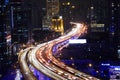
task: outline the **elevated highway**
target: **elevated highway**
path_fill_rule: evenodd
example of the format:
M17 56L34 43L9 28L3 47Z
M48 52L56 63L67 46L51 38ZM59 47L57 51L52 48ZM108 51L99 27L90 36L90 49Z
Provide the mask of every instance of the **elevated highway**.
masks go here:
M54 79L55 80L100 80L94 77L79 71L70 67L66 65L62 62L56 59L53 55L54 55L63 48L67 46L70 39L75 39L82 35L85 31L86 30L86 26L82 24L78 23L71 22L73 23L70 24L75 24L75 25L72 29L71 31L56 39L52 40L51 41L40 44L38 44L38 45L34 47L28 48L20 52L19 57L19 61L21 70L26 80L34 80L38 79L33 75L33 71L32 73L29 68L29 64L33 65L36 69L48 76Z

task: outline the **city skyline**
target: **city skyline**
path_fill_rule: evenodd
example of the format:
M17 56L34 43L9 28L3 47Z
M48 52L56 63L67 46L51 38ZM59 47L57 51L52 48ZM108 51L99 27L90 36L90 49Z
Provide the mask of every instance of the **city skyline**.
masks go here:
M119 61L120 51L120 1L118 0L98 0L100 1L92 0L62 0L24 0L1 0L0 3L0 55L0 76L5 75L7 69L5 68L9 67L15 63L18 57L18 52L19 52L23 49L25 49L31 45L35 45L35 46L39 43L48 42L46 41L52 40L61 36L63 36L63 32L65 34L69 32L74 27L72 26L76 26L76 23L81 23L85 25L83 26L87 25L87 29L86 33L79 37L79 39L84 38L87 40L86 46L83 46L79 44L79 45L80 46L74 45L75 46L80 50L82 50L78 47L81 46L84 48L81 52L82 54L84 50L87 55L79 56L78 59L83 58L81 57L87 56L89 60L89 58L92 53L99 53L94 55L94 56L98 57L99 60L104 59L108 60L111 58L107 58L107 53L111 53L110 54L109 56L113 55L113 59L115 59ZM70 24L71 22L75 22L75 24ZM68 56L62 55L63 58ZM105 55L101 55L101 53L105 53ZM92 60L96 57L91 57ZM69 49L72 47L70 46L67 48ZM76 36L70 36L74 38ZM96 47L92 47L93 44ZM73 46L72 49L76 49ZM111 52L108 51L111 50ZM65 53L64 50L63 53Z

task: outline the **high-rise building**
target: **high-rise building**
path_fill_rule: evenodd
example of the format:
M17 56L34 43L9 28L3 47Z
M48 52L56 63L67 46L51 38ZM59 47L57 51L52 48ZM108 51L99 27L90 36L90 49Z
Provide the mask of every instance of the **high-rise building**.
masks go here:
M7 5L5 4L5 0L1 0L0 3L0 77L4 75L4 74L7 69L6 70L8 62L7 59L7 52L6 39L6 20L5 22L6 18L6 9Z
M59 13L59 0L46 0L47 6L47 18L51 18Z
M99 38L101 40L107 40L114 50L116 54L117 53L117 49L120 48L120 1L118 0L101 0L97 1L95 0L91 0L90 4L92 4L89 7L89 15L88 17L90 21L89 21L91 25L91 32L95 32L90 36L93 38ZM100 25L101 23L101 27L97 25ZM102 33L102 34L100 33L101 31ZM92 36L95 35L97 36ZM103 25L105 26L102 26ZM101 34L98 34L99 33Z
M52 23L52 19L54 16L58 16L59 10L59 0L46 0L46 13L47 11L46 15L43 20L43 28L47 28L51 29Z
M63 25L63 21L62 16L59 15L59 6L60 8L59 4L59 0L46 0L46 11L47 9L46 13L47 12L45 17L44 15L43 22L43 30L47 30L45 29L53 31L60 33L60 35L62 35L64 31Z
M106 0L101 0L97 1L95 0L91 0L91 5L94 9L94 18L96 19L96 23L101 24L102 23L106 23L108 21L106 21L108 13L108 1Z
M30 8L28 8L28 4L25 3L27 2L20 0L15 1L17 0L11 0L10 5L10 11L11 21L10 19L11 23L11 31L12 39L12 43L16 42L21 43L26 43L28 40L28 36L29 38L28 33L30 32L28 32L30 25L31 21L30 23L31 17L30 18L31 15Z
M29 7L31 10L31 14L30 12L31 16L31 25L32 29L36 28L40 28L38 29L42 28L42 18L45 14L44 15L45 11L41 10L45 7L46 7L45 2L45 0L44 1L42 0L29 0L26 2L30 4Z
M113 42L119 42L119 39L116 38L119 38L120 32L119 34L120 30L120 27L119 29L120 23L120 1L118 0L100 0L98 1L94 0L90 0L90 4L91 4L89 7L89 16L88 16L90 24L92 24L91 27L92 28L96 30L96 29L105 31L106 33L107 31L111 39L110 41ZM100 28L100 25L99 28L97 28L96 28L95 27L99 24L104 24L104 29L105 30L101 29Z
M107 22L108 14L108 9L109 11L108 6L108 1L106 0L101 0L97 1L95 0L91 0L90 3L90 5L88 9L89 10L88 13L88 20L89 18L88 22L89 21L91 25L91 31L94 32L105 32L105 31L107 27L106 24L107 26L108 20Z
M66 2L68 1L64 2L61 2L60 7L61 5L60 9L60 13L63 17L64 23L64 27L65 31L70 28L70 21L72 20L71 15L71 5L72 7L71 2Z
M108 18L109 22L109 38L111 39L109 39L112 46L114 46L115 52L118 53L118 58L120 58L119 55L120 57L120 0L109 0L109 20Z

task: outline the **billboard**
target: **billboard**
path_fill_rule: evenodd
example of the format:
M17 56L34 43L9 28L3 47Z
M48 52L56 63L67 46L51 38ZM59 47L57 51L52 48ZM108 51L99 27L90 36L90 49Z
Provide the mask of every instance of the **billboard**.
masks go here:
M83 44L87 43L86 39L70 39L69 42L69 44Z

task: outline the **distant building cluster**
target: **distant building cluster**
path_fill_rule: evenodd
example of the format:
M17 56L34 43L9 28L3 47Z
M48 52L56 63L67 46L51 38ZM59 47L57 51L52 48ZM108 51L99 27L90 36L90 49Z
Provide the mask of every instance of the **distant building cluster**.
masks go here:
M98 39L99 37L100 41L102 39L106 39L104 38L108 39L109 42L118 46L119 48L120 46L120 39L119 41L120 37L120 1L118 0L101 0L97 1L95 0L91 0L90 3L90 7L89 5L88 11L87 20L90 26L89 29L90 34L91 32L91 36L94 35L95 35L95 33L99 35L94 36L92 37Z
M41 26L40 24L42 23L40 19L42 14L41 12L40 14L41 10L39 6L41 6L34 1L32 0L31 1L29 0L1 0L0 3L0 77L1 77L5 74L7 70L13 63L11 60L14 59L13 61L15 62L15 58L16 60L17 58L14 53L18 47L20 47L21 46L16 44L20 43L19 44L27 43L31 38L32 33L31 35L31 33L33 28L38 27L38 25ZM8 42L9 44L6 43ZM12 41L9 41L10 40Z

